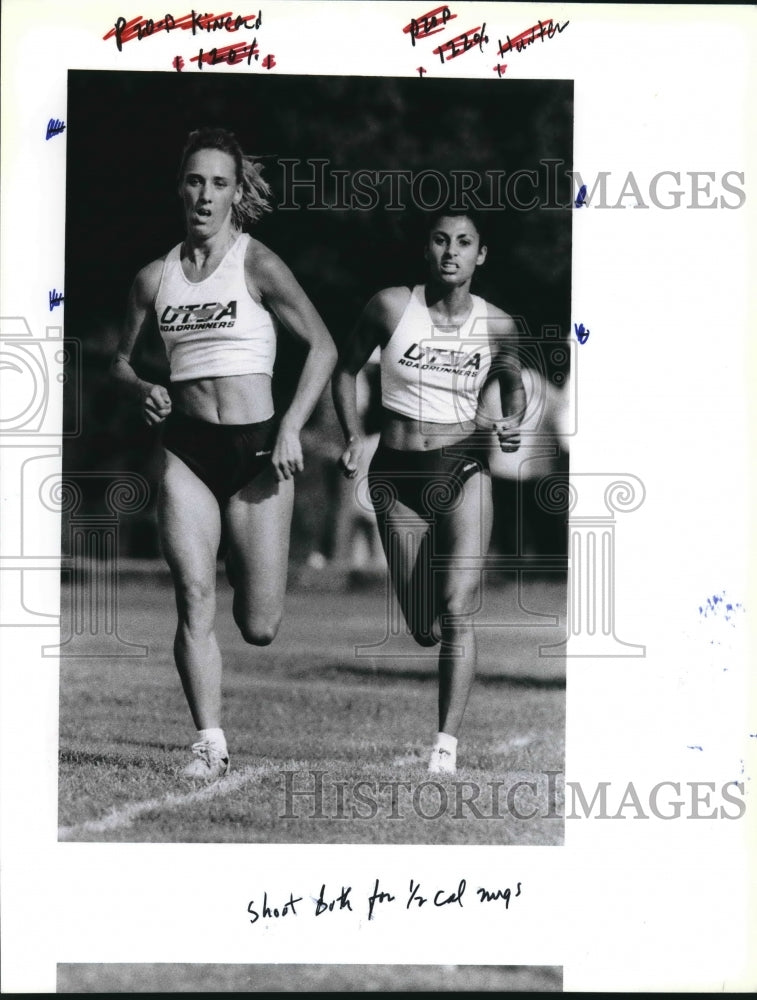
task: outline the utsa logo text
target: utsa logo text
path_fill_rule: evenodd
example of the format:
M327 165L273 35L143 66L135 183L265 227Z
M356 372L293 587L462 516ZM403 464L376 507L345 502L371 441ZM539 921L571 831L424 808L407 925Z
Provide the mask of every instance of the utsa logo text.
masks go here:
M480 370L481 356L478 352L468 356L465 351L458 351L431 346L422 346L416 343L411 345L402 356L408 360L417 362L422 361L428 364L440 364L446 366L468 368Z
M160 320L161 325L171 326L176 323L186 324L191 323L204 323L211 322L215 323L221 320L225 320L224 325L233 325L236 318L237 301L233 300L226 305L216 302L201 304L191 304L174 306L168 305L164 310Z

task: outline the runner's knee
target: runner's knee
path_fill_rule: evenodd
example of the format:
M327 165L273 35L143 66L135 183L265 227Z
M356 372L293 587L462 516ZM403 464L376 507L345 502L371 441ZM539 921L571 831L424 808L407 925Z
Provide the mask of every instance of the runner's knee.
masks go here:
M440 635L438 635L432 626L431 629L427 631L414 630L412 634L414 639L417 644L423 647L432 647L436 645L440 642Z
M281 616L263 618L259 616L235 614L235 620L245 642L251 645L260 646L270 645L274 640L278 632Z
M433 611L428 607L421 607L405 606L403 610L409 630L417 644L424 647L432 647L440 642L440 634L437 622L433 616Z
M199 578L189 578L176 579L175 586L178 612L180 619L184 619L190 626L213 614L215 597L215 582Z
M443 594L441 600L440 615L443 622L453 624L467 624L465 619L480 609L480 590L478 585L462 585L450 590Z

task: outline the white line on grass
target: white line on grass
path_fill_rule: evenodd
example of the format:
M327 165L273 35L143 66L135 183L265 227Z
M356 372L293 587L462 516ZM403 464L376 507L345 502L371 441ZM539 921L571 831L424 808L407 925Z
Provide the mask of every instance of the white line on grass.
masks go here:
M131 824L141 816L153 810L164 811L181 807L188 804L227 796L247 783L271 770L270 766L259 765L243 769L198 789L181 794L171 792L162 796L130 804L120 809L114 809L101 819L91 820L65 827L59 827L58 840L75 840L84 834L105 833Z
M495 745L494 750L499 753L531 745L541 741L539 734L533 733L529 733L517 736Z
M415 753L410 753L394 758L392 762L393 766L406 766L410 765L423 766L426 762L419 751Z

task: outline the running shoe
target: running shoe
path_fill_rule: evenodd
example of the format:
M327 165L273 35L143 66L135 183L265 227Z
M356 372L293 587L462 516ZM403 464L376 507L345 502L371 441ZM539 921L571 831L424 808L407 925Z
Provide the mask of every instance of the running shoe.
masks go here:
M225 747L221 748L209 740L201 740L191 746L194 758L181 772L182 777L197 780L211 781L224 776L229 770L230 765L228 753Z
M456 771L456 760L455 755L445 748L435 747L431 753L428 768L428 773L433 774L442 774L453 775Z

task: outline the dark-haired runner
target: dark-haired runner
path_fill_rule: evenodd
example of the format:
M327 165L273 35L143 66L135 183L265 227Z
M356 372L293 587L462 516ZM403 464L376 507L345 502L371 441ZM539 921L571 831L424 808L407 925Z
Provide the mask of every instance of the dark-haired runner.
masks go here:
M386 288L370 299L341 358L333 380L334 398L347 443L340 462L347 477L355 477L362 448L355 399L355 377L376 348L380 347L383 421L379 447L372 461L368 481L393 586L410 631L418 643L427 647L439 643L439 730L429 760L430 773L455 773L457 739L476 668L476 640L473 619L479 606L482 570L492 530L492 497L487 455L496 433L502 451L517 451L525 398L518 359L515 323L507 314L470 292L471 280L487 256L478 225L471 213L444 211L431 219L425 247L429 278L424 286Z

